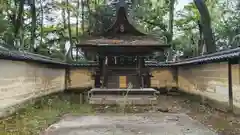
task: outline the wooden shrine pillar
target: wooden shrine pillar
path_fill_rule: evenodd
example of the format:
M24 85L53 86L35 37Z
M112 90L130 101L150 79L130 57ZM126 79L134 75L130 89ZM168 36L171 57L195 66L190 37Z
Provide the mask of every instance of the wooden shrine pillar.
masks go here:
M101 79L101 75L99 74L101 74L99 70L96 70L95 77L95 88L100 88L101 86L101 80L100 82Z
M140 65L141 69L140 67L141 71L141 84L143 89L145 86L145 78L144 80L145 77L143 73L145 72L143 70L144 66L143 68L144 64L144 58L142 57L140 57L140 62L141 60Z
M144 75L144 86L147 88L149 88L151 83L151 78L152 76L148 73L150 72L145 72Z
M103 80L102 87L105 88L107 87L107 83L108 79L107 80L108 76L107 71L108 62L108 58L106 55L105 58L103 60Z
M144 87L144 82L142 74L142 63L143 65L142 61L143 63L142 58L143 57L137 56L138 66L138 73L140 88L142 88Z

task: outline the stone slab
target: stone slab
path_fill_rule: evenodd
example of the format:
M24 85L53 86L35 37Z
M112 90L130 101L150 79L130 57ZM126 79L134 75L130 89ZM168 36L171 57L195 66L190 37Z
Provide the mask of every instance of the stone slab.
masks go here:
M50 126L42 135L217 135L217 134L201 124L191 118L185 114L181 114L153 113L147 113L145 114L136 114L138 115L130 114L125 115L121 114L101 114L93 116L66 116L60 121Z
M98 96L93 96L90 98L89 99L89 104L99 105L103 104L108 105L115 105L122 104L139 105L156 105L158 103L157 99L158 98L153 96L137 95L129 95L126 97L121 96L107 95L100 95Z
M90 90L90 92L101 91L145 91L154 92L158 92L158 91L152 88L148 88L136 89L122 89L118 88L114 89L100 88L94 88Z

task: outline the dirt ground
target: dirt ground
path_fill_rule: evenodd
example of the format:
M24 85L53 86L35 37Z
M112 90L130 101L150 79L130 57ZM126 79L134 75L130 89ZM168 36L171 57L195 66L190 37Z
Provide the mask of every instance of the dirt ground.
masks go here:
M168 109L169 113L184 112L189 116L194 119L198 121L208 127L214 130L220 135L240 135L240 116L235 116L232 114L220 111L220 110L213 109L212 107L205 105L203 105L197 101L190 100L186 97L182 97L179 95L175 93L176 94L169 94L168 96L164 95L161 95L159 99L159 103L158 107L161 108Z
M196 121L195 121L185 114L156 113L128 114L124 114L126 115L120 113L116 114L110 114L104 113L106 114L100 114L84 116L80 116L66 115L61 121L54 124L49 127L46 131L44 135L218 135L203 125Z
M214 134L212 133L202 133L205 131L211 130L215 132L220 135L240 135L240 116L235 116L229 113L222 112L205 105L203 105L197 101L190 100L186 97L183 97L176 93L165 95L160 95L159 99L159 103L157 106L143 107L137 107L131 106L123 108L121 107L99 106L94 108L96 115L93 119L97 120L99 123L99 119L103 119L101 114L112 116L105 119L113 118L111 123L116 125L116 114L121 114L125 113L132 114L147 114L150 116L149 114L161 114L156 117L150 119L158 119L158 124L163 130L155 130L158 128L149 128L148 130L164 133L163 131L174 129L180 133L178 135L182 134L186 135L187 133L179 132L186 129L195 129L196 127L190 125L195 125L194 120L206 127L196 126L200 129L201 135ZM176 115L182 116L182 113L185 120L181 121L180 119L178 124L172 125L167 122L162 122L167 117L172 117ZM120 132L115 134L126 134L128 133L121 130L118 131ZM192 132L188 135L198 135L198 132ZM92 134L96 133L105 132L101 130L92 132ZM72 123L67 123L67 125L77 123L76 121ZM185 125L185 128L178 126L180 125ZM60 134L53 134L47 134L50 135L61 135ZM106 132L113 130L111 129L107 129ZM77 130L76 132L72 132L72 134L77 134ZM139 117L139 120L135 119L135 121L141 121ZM187 117L191 119L186 121ZM81 119L80 117L76 118L73 119ZM63 122L64 124L64 118L60 123ZM137 126L132 126L137 129ZM104 125L104 122L100 122ZM83 132L89 132L89 130ZM129 134L130 135L136 135L134 134ZM87 121L87 123L91 121ZM172 133L168 133L169 135Z

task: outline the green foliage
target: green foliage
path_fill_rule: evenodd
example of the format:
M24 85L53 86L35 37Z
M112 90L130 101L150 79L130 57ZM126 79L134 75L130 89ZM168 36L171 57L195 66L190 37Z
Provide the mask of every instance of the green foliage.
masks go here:
M69 0L68 5L66 0L57 1L39 0L34 0L36 11L31 10L29 3L24 3L24 10L20 15L21 4L22 0L17 1L11 0L1 0L0 11L0 37L3 42L5 42L7 48L16 50L20 49L28 51L34 51L30 48L36 48L34 52L53 57L57 57L60 59L71 56L70 50L67 50L67 43L71 40L71 48L74 48L75 44L79 42L84 35L100 33L111 26L114 20L115 14L114 8L103 4L105 0L87 1L82 5L82 0ZM170 11L170 0L133 0L133 4L128 7L133 10L128 12L132 16L137 28L141 28L149 32L152 32L159 36L165 36L168 42L172 43L175 54L180 51L185 55L195 56L197 54L186 53L198 49L198 42L200 38L197 21L200 19L200 15L194 3L192 2L188 4L180 11L176 12L174 21L173 42L171 39L172 35L169 29L170 24L168 15ZM215 38L218 49L225 49L238 46L234 39L240 32L240 6L240 2L237 0L207 0L206 3L210 11ZM35 26L32 22L32 17L36 12L36 30L33 30ZM70 24L68 26L68 15L67 10L69 10ZM182 1L176 0L178 4ZM34 35L34 45L32 38Z
M8 21L4 19L4 16L2 15L0 15L0 24L2 24L0 28L0 33L1 35L7 30L8 26Z
M41 98L36 101L31 101L27 103L25 107L11 116L4 119L0 120L0 134L3 135L37 135L45 129L51 124L52 124L60 119L63 115L68 113L75 114L90 114L94 112L90 106L89 105L81 104L80 101L80 95L75 94L69 95L71 94L67 94L59 93L61 94L56 94L48 96Z
M142 2L136 3L133 7L133 13L135 17L144 28L146 28L146 30L151 31L154 29L158 28L163 31L165 31L167 30L167 26L164 22L164 17L168 12L168 2L159 2L151 0L147 0Z
M210 0L205 2L210 12L212 23L212 27L214 31L216 45L218 50L222 49L226 49L230 47L238 46L237 44L233 44L231 45L234 35L235 36L240 33L240 29L239 24L240 21L239 16L240 11L238 10L237 9L237 4L240 3L236 0L231 1L225 0ZM183 52L184 57L191 57L196 56L195 52L198 51L202 51L198 47L198 42L200 38L199 32L198 21L200 20L200 16L194 3L189 3L189 4L185 6L183 10L179 11L177 14L177 20L175 20L175 27L177 35L176 34L174 40L175 38L176 47L175 52L179 51Z

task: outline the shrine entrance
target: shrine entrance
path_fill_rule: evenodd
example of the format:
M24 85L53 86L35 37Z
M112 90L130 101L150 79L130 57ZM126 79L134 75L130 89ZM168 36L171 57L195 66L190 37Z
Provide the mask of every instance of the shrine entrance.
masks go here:
M140 88L145 86L147 85L142 84L140 78L141 78L139 75L139 67L143 65L139 65L139 58L136 56L107 56L106 58L106 62L107 66L105 67L107 71L106 84L104 87L109 89L116 88L123 88L125 89L129 87L134 88Z
M154 51L163 52L171 46L165 42L164 38L154 37L153 35L147 34L140 31L134 26L128 15L125 5L117 5L116 14L116 19L112 25L106 30L103 33L89 36L84 38L77 46L79 48L83 51L85 55L99 63L95 69L93 77L95 81L95 85L93 89L89 92L89 99L90 104L116 104L120 100L124 100L124 98L118 95L128 95L129 102L136 104L152 104L157 101L155 94L158 92L154 89L150 88L150 80L151 76L149 67L145 67L145 57L153 54Z
M138 76L137 75L137 71L135 70L130 70L127 72L123 70L119 70L115 69L108 72L112 72L108 74L108 79L106 88L110 89L115 88L121 88L125 89L130 87L133 88L139 88L141 87Z

